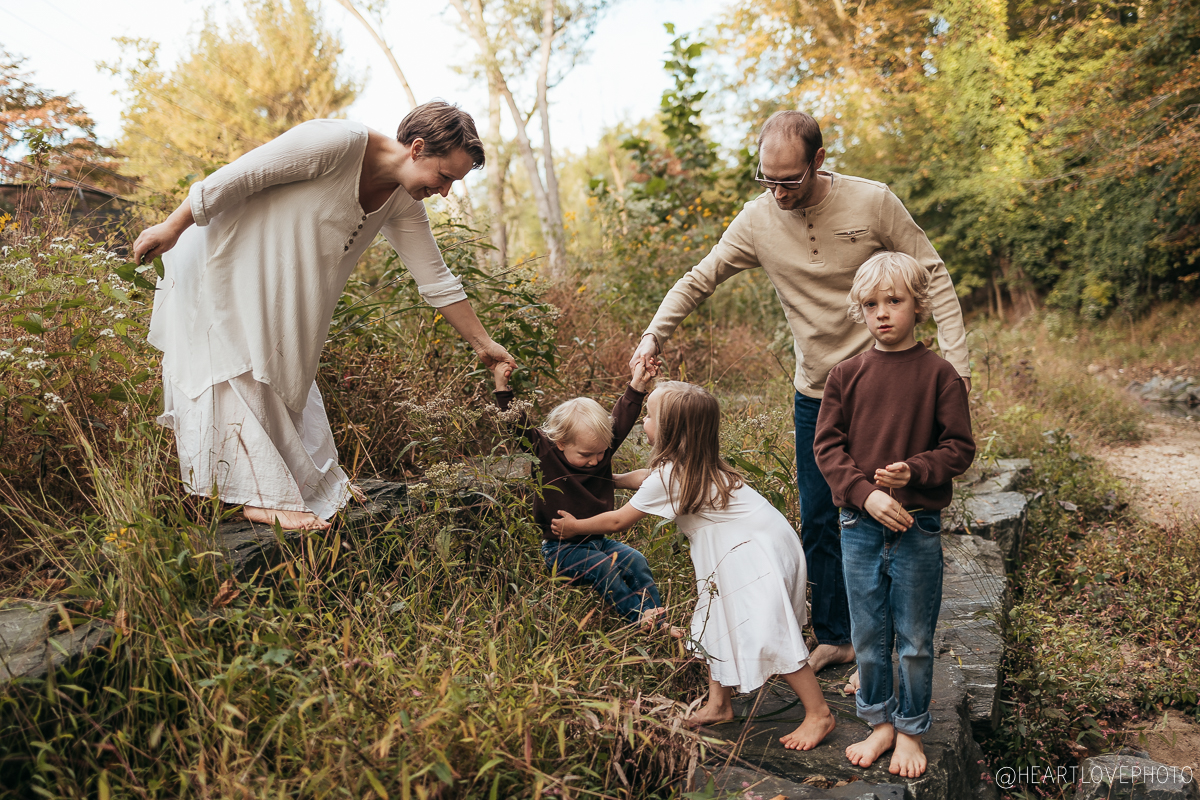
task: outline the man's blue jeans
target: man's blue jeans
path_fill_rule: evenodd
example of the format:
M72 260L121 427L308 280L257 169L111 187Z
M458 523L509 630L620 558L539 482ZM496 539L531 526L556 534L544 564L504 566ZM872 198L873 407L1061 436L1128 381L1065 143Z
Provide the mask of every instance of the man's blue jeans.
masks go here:
M662 607L662 601L647 561L641 553L625 544L608 538L602 538L582 543L543 541L541 551L547 567L558 575L571 578L573 582L590 585L629 622L638 622L644 611Z
M898 732L918 736L929 728L934 656L933 643L942 594L943 568L940 511L914 511L914 525L901 534L889 530L867 513L844 508L840 515L843 558L855 650L860 677L860 688L856 695L857 716L873 726L890 721ZM893 692L892 650L894 645L898 656L898 685Z
M802 543L806 558L808 581L812 588L812 618L817 643L838 646L851 642L850 622L842 563L842 556L838 525L838 511L833 502L830 488L816 463L813 448L820 401L796 392L794 418L795 424L797 479L800 501Z

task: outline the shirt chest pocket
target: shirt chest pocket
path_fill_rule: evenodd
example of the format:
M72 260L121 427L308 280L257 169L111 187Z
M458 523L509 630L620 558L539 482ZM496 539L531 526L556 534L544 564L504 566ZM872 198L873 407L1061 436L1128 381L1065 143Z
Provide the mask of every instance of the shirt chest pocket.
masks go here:
M847 227L835 230L833 234L835 239L845 243L856 244L870 240L871 229L869 225Z

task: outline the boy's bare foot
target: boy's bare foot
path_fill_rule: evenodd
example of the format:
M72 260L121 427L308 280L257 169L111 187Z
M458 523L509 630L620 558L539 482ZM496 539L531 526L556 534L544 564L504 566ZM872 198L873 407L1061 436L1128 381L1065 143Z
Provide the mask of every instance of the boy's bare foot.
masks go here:
M836 726L836 720L832 713L827 712L822 716L806 713L805 719L796 730L780 738L781 742L786 749L806 751L815 748Z
M907 778L916 778L924 774L927 766L927 758L923 749L922 737L897 732L894 752L889 765L889 773Z
M854 696L861 687L860 672L857 669L847 680L847 682L843 689L843 693Z
M812 650L808 662L814 673L818 673L827 666L852 662L855 658L855 652L852 644L844 644L839 646L820 644Z
M243 506L243 513L247 520L251 522L269 525L274 525L277 520L283 530L316 531L326 530L331 527L331 523L318 517L310 512L303 512L268 509L250 506Z
M896 734L892 723L884 723L874 727L872 734L865 740L848 746L845 752L848 759L852 764L864 768L871 766L882 754L893 747L896 742Z

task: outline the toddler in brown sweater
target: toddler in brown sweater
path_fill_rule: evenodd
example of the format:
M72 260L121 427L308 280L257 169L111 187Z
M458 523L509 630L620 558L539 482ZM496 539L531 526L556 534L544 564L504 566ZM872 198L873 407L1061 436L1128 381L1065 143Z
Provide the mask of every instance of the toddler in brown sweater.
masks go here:
M644 366L635 367L630 384L610 415L594 399L582 398L569 399L552 410L541 428L535 427L523 412L510 426L522 447L539 459L535 469L544 489L533 497L533 520L542 528L542 557L552 573L592 587L629 622L650 626L666 613L646 558L632 547L599 534L562 538L551 531L551 524L561 510L583 519L613 510L615 488L638 489L649 471L644 469L614 475L612 467L613 456L637 422L652 377ZM493 367L496 406L507 411L514 397L507 384L512 365L500 364ZM667 628L674 635L681 635L675 628Z
M850 762L865 768L894 747L889 772L908 778L922 776L927 765L921 738L929 726L933 667L933 640L941 599L943 564L940 513L952 500L952 479L967 470L974 456L966 386L954 367L915 340L914 327L929 315L929 273L907 254L881 251L858 269L848 300L850 318L866 323L875 341L873 349L840 363L830 371L822 397L813 452L840 511L842 560L860 683L856 696L857 715L873 727L872 735L845 750ZM898 654L899 683L893 688L892 647Z

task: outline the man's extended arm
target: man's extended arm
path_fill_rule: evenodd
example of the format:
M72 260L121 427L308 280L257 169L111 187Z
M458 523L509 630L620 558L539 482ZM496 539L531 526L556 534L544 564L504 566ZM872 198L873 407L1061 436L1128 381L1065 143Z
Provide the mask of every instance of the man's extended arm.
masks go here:
M921 266L929 270L931 275L929 288L933 317L938 327L938 341L943 356L965 380L969 390L970 374L965 328L960 304L951 279L944 263L922 229L918 226L900 200L889 190L885 194L880 212L881 238L891 250L908 254L915 258Z
M630 360L631 369L635 362L645 362L660 352L661 346L683 320L714 292L717 286L739 272L760 266L754 248L752 227L747 209L743 209L733 220L717 244L704 259L679 279L665 297Z

